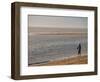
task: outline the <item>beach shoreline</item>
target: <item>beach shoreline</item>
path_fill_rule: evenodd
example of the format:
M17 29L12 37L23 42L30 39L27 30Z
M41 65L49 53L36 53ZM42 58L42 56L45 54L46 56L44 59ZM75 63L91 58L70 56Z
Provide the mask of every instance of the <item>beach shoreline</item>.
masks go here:
M87 64L88 62L88 56L86 54L82 54L80 55L76 55L68 57L67 57L60 59L52 60L38 63L32 64L28 65L30 66L48 66L61 65L67 65L80 64Z

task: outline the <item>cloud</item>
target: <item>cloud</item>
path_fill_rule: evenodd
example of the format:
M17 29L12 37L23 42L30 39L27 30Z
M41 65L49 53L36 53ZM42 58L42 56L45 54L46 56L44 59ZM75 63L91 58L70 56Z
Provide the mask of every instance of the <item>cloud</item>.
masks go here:
M89 18L85 17L77 17L63 16L53 16L39 15L29 15L28 18L28 22L29 22L28 26L31 27L43 27L50 28L48 27L52 28L56 27L57 28L87 28L87 19Z

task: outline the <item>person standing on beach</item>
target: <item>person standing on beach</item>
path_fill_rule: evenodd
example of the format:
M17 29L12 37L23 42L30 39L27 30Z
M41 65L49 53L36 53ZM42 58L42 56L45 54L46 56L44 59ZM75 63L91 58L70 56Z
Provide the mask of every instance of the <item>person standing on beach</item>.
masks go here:
M79 43L77 48L78 52L78 55L81 55L81 44Z

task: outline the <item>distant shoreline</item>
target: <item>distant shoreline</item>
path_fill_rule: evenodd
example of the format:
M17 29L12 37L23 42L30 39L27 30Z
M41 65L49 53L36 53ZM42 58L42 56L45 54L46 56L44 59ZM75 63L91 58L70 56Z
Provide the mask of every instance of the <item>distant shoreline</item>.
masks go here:
M87 28L54 28L56 27L52 28L54 27L50 28L46 28L40 27L42 28L37 27L36 29L36 27L30 28L29 26L28 30L29 34L31 32L52 32L50 33L55 32L63 32L61 33L65 32L63 33L68 32L72 32L70 33L77 32L88 32Z

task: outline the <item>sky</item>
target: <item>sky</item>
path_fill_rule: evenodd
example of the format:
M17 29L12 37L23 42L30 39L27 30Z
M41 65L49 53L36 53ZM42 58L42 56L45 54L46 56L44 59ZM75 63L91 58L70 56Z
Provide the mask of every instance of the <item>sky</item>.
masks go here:
M34 27L32 28L36 27L39 28L37 27L42 28L42 27L45 28L43 27L48 28L87 28L87 26L88 22L87 24L88 18L86 17L77 17L63 16L49 16L43 15L45 16L41 15L29 15L28 18L28 26L30 27Z

